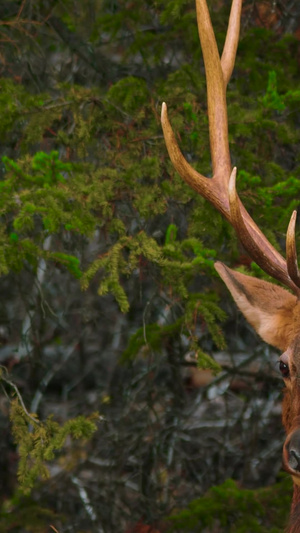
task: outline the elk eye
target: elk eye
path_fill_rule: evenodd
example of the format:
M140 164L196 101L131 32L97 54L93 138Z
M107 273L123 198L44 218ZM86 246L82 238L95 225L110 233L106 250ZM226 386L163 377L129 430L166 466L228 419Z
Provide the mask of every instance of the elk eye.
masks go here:
M279 368L281 373L284 379L289 377L289 366L285 363L282 361L280 361L279 364Z

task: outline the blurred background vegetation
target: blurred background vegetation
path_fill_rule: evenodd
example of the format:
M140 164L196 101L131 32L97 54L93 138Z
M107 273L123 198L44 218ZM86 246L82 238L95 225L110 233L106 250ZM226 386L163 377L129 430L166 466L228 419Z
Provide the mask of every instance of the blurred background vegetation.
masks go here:
M204 73L193 2L185 0L144 1L92 0L7 1L0 4L0 210L1 216L0 239L0 379L0 472L0 530L13 532L158 533L169 531L250 533L283 530L290 504L291 484L287 475L280 473L283 438L280 416L282 382L276 367L277 355L259 340L235 308L213 267L216 259L259 276L265 276L246 256L228 225L214 209L188 188L174 171L166 152L160 124L161 102L167 101L170 118L186 159L203 174L211 176ZM233 165L238 166L238 192L251 215L277 248L284 249L285 233L291 212L299 205L300 61L300 6L294 1L244 0L241 35L236 65L228 90L229 133ZM220 51L224 40L231 1L209 2Z

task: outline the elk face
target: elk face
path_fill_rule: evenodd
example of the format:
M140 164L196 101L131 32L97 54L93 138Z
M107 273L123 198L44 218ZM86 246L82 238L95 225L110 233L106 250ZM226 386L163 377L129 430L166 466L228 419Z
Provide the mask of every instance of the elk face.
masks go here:
M282 408L282 418L285 429L287 433L287 437L283 449L283 463L284 467L292 476L295 484L300 485L300 334L298 333L291 345L288 348L280 357L279 367L285 383L286 387L284 391L284 396Z

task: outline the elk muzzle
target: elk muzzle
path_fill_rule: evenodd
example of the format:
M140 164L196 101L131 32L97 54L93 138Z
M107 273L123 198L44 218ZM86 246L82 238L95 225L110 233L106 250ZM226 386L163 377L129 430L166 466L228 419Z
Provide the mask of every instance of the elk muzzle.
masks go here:
M283 449L283 465L286 471L292 475L295 482L300 486L300 426L299 426L291 432L287 437Z

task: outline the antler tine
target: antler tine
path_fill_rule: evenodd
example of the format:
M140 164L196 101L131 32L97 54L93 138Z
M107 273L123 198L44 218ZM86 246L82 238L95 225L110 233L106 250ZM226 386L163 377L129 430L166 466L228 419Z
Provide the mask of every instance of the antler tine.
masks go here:
M287 263L261 232L245 209L238 196L236 188L236 168L234 168L230 177L228 191L231 216L231 222L241 243L254 261L268 274L290 288L297 294L299 294L300 281L300 277L297 265L295 242L295 223L296 217L294 212L291 218L287 234Z
M202 194L202 190L206 190L206 178L195 170L185 159L179 147L174 133L168 118L167 107L166 103L163 101L161 112L161 120L165 141L172 164L183 179L200 194Z
M286 253L287 269L290 277L297 286L300 287L300 275L298 267L297 255L295 237L295 230L297 214L297 210L294 210L291 216L287 232L286 239Z
M230 221L230 213L227 195L227 191L219 189L213 179L205 177L194 169L185 159L179 147L174 133L168 118L167 109L167 105L163 102L161 113L161 120L165 141L169 155L169 156L174 167L187 184L193 188L198 193L210 202Z
M242 0L233 0L230 15L227 33L222 55L221 60L221 66L222 68L225 86L226 87L230 79L234 66L237 48L239 39L240 27L241 12L242 6Z
M198 31L202 49L206 75L209 129L213 176L223 190L227 190L231 167L230 155L228 137L228 127L226 97L226 90L220 58L214 33L207 5L205 1L201 0L196 0L196 6ZM226 49L229 50L229 45Z

